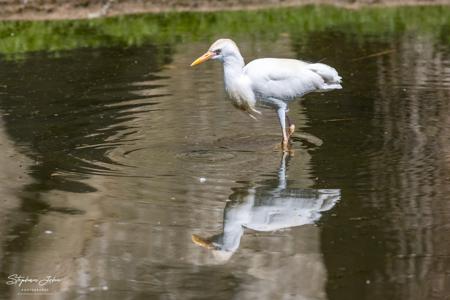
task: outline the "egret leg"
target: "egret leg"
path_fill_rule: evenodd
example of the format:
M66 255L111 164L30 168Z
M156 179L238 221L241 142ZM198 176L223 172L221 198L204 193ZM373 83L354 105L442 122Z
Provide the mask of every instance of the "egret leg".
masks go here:
M286 118L288 129L288 138L290 138L295 131L295 126L291 121L286 112Z
M283 101L272 97L268 97L264 102L270 106L274 107L277 111L277 113L282 132L283 139L282 140L281 146L283 151L289 151L289 140L288 133L286 130L286 120L287 114L286 114L288 109L287 104Z
M289 141L288 136L286 130L286 108L284 107L279 107L277 110L277 112L280 124L282 131L283 138L282 141L282 150L285 151L289 150Z

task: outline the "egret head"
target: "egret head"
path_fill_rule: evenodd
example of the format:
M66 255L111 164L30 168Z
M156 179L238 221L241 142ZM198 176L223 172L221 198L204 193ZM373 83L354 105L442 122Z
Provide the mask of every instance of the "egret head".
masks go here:
M190 66L194 66L202 63L206 61L211 59L223 61L227 57L238 55L240 58L240 53L238 48L234 41L230 39L219 39L212 44L207 52L203 55L195 60Z

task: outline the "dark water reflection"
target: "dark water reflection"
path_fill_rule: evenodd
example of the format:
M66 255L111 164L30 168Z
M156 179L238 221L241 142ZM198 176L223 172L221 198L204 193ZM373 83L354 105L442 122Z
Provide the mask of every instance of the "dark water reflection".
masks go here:
M308 96L301 105L292 105L291 112L298 128L288 170L279 166L281 153L273 151L278 139L278 125L272 112L266 110L259 123L236 111L225 99L219 64L207 64L193 71L186 66L208 47L209 41L179 44L174 48L163 45L147 45L140 48L80 50L63 53L57 58L39 52L22 61L0 61L0 146L2 209L0 213L0 276L5 279L13 273L33 277L55 276L63 279L49 290L58 297L79 298L231 299L444 299L450 295L449 223L450 161L450 60L448 47L438 40L407 33L390 38L373 36L351 36L337 30L298 36L281 35L277 41L237 39L247 59L262 56L302 57L312 60L325 59L343 74L345 85L343 91ZM286 224L267 231L247 230L232 253L220 265L210 251L191 243L191 235L211 236L220 232L227 223L226 211L253 202L253 208L285 209L286 205L317 204L324 195L329 195L331 200L306 210L305 220L283 218ZM19 287L0 283L0 298L22 298ZM386 55L358 59L387 49L394 49ZM304 197L317 200L303 202Z

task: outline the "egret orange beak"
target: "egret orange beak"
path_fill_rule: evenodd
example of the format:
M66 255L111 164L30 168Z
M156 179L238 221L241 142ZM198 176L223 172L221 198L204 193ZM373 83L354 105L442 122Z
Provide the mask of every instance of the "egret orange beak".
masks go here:
M210 59L214 56L214 52L209 51L205 53L205 54L198 58L190 65L191 67L202 63Z

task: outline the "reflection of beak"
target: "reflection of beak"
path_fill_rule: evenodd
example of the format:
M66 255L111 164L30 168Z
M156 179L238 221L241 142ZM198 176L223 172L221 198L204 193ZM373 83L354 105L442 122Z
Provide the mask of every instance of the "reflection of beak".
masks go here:
M193 242L197 245L210 250L214 250L216 248L211 241L210 241L195 234L192 234L191 238Z
M214 56L214 53L210 51L209 51L205 53L205 54L198 58L190 65L191 67L202 63L210 59Z

